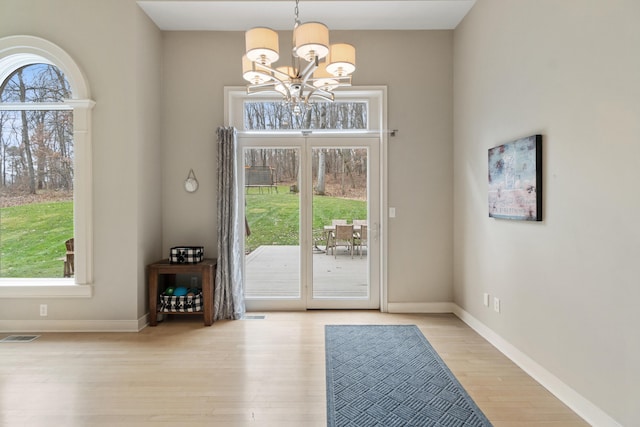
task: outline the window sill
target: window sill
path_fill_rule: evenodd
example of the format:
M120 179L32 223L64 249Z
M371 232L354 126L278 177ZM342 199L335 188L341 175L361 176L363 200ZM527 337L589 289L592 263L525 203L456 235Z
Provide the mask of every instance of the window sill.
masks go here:
M93 294L93 286L75 284L74 279L62 278L45 278L41 279L29 278L21 278L15 279L0 279L0 299L5 298L90 298Z

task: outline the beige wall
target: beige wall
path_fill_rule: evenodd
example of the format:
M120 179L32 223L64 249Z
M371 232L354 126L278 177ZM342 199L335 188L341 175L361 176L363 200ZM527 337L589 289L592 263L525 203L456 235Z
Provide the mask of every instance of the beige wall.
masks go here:
M389 155L388 193L389 205L397 208L397 218L389 220L388 290L390 303L448 302L452 299L452 127L452 47L453 33L449 31L362 31L358 32L332 32L332 37L356 45L358 69L354 76L354 85L386 85L388 89L388 115L390 128L399 130L397 137L389 139ZM187 244L203 244L206 254L216 254L215 194L216 190L215 145L215 129L224 124L224 86L242 86L240 59L244 46L243 32L164 32L163 97L163 251L168 251L171 246ZM188 194L183 189L183 182L192 167L202 185L196 193ZM290 39L289 33L281 33L281 41ZM417 73L418 79L408 77L410 73Z
M624 425L640 425L637 409L640 350L637 330L640 227L636 218L640 209L637 186L640 176L640 81L639 30L640 3L633 0L590 2L578 0L479 0L457 31L335 32L337 38L357 45L359 68L354 78L355 85L387 85L389 128L400 130L389 142L388 205L397 208L397 218L389 220L388 286L390 303L454 302ZM92 299L0 300L0 321L39 320L38 304L49 303L49 320L110 321L136 322L147 311L144 266L177 244L202 243L208 255L215 255L215 129L223 123L223 87L241 85L239 55L243 48L242 33L159 32L132 0L1 0L0 5L0 36L23 34L39 36L56 43L74 58L87 76L96 105L93 114L93 139L95 295ZM494 220L487 218L487 148L532 133L544 134L544 221L536 224ZM192 167L202 184L195 194L186 194L181 184ZM484 291L503 300L500 315L481 305Z
M148 260L161 257L159 246L161 237L159 127L161 33L132 0L109 1L55 0L1 0L0 5L0 37L21 34L37 36L53 42L69 53L86 75L96 105L93 111L94 274L95 278L94 297L89 299L0 299L0 320L40 320L38 308L41 303L49 304L47 321L85 320L90 321L129 321L135 323L146 312L144 266Z
M640 357L637 302L640 298L640 226L638 221L640 170L640 55L636 54L640 45L640 3L634 0L591 2L576 0L479 0L455 32L454 78L455 263L454 302L625 426L640 425L639 399ZM509 140L537 133L543 134L544 222L528 223L487 218L487 149ZM481 304L484 291L501 299L503 311L499 314Z
M38 304L49 303L49 320L136 320L146 313L145 264L165 255L173 245L203 244L208 255L216 256L215 170L215 129L224 123L223 87L243 85L238 58L243 49L243 35L239 32L159 32L132 0L112 2L61 0L53 4L43 0L9 0L2 3L0 36L18 34L38 35L59 45L75 59L87 76L96 105L93 115L95 297L88 300L0 300L0 319L39 320ZM452 31L392 32L334 32L335 36L358 47L357 85L388 85L390 127L400 131L389 143L389 205L396 207L398 218L389 220L389 302L406 303L452 301L452 173ZM192 195L183 191L183 181L192 167L202 186ZM407 78L406 70L418 70L420 82Z
M136 64L132 90L135 94L135 114L137 131L134 144L137 149L137 163L136 193L137 222L138 226L136 247L137 251L137 273L135 277L137 285L137 319L143 318L148 311L146 276L146 265L168 256L162 250L162 174L161 119L162 55L161 33L152 21L143 13L136 9L135 18L136 40L134 57L131 63Z

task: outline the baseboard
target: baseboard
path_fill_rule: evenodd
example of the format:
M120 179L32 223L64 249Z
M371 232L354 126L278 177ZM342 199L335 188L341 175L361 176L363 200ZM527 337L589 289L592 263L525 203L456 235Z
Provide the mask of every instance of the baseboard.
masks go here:
M148 313L138 319L138 327L137 331L140 331L149 325L149 318L150 314Z
M620 424L595 405L589 401L526 355L456 304L452 304L453 308L453 313L522 369L592 426L597 427L622 427Z
M441 303L388 303L388 313L453 313L465 323L564 403L591 425L595 427L623 427L599 408L556 377L470 314L454 303L443 302ZM103 321L95 320L18 320L0 321L0 333L70 332L138 332L148 324L148 314L136 320L129 321L107 320Z
M146 323L146 316L138 320L0 320L0 333L28 333L61 332L137 332L143 328Z
M443 302L439 303L388 303L388 313L453 313L465 323L490 343L544 387L586 421L594 427L622 427L620 424L595 405L574 390L515 347L477 319L454 303Z
M429 303L393 303L389 302L387 305L387 312L390 313L453 313L456 306L454 303L447 302Z

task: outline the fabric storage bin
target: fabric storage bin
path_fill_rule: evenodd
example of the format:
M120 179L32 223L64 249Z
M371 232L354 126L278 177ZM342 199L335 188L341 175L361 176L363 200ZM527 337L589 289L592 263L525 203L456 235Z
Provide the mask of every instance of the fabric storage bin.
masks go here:
M204 260L204 248L201 246L181 246L179 247L171 247L170 252L169 260L171 264L196 264Z
M178 296L161 294L160 297L160 303L159 312L172 313L180 313L201 312L203 309L203 300L202 291L197 294L193 295Z

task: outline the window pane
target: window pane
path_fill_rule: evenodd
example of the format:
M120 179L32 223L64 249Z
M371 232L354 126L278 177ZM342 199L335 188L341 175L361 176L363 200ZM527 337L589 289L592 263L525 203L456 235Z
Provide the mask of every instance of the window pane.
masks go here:
M367 102L316 102L309 105L303 113L295 115L285 103L278 101L244 101L244 130L276 130L307 129L314 130L318 129L335 130L364 130L368 129L367 116Z
M48 278L72 276L74 258L70 239L74 238L73 215L74 148L73 141L73 114L71 110L30 109L26 110L0 110L0 278ZM71 96L68 82L57 67L44 64L33 64L14 71L0 86L0 101L15 103L60 102Z
M18 69L11 74L0 86L0 102L60 102L71 97L70 87L63 73L57 67L46 64L31 64Z
M370 294L368 243L368 170L368 149L355 147L347 148L323 147L313 149L313 187L314 191L312 200L314 248L314 254L312 258L313 286L313 299L368 299Z
M244 152L245 176L245 247L246 251L245 266L245 298L250 299L288 298L297 300L301 295L300 246L300 202L299 183L300 153L297 148L246 148Z

